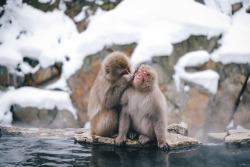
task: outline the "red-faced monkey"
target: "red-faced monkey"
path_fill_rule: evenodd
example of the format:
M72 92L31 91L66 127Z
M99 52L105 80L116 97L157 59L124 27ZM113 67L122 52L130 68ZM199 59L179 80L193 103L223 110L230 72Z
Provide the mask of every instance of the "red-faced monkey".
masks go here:
M91 130L91 135L97 135L109 137L114 135L118 131L119 121L119 116L121 109L120 100L124 91L132 84L132 74L130 74L130 62L128 57L124 53L116 51L108 55L103 61L101 68L93 85L90 92L90 96L88 106L88 115L90 120Z
M127 134L129 130L133 129L136 133L140 134L139 139L139 143L143 144L149 141L157 139L158 145L159 148L164 150L169 149L166 138L167 116L167 106L165 97L161 91L159 87L158 80L158 75L155 69L147 65L141 65L139 69L136 73L133 82L132 86L125 91L121 99L122 109L120 117L119 130L119 134L115 141L117 145L123 144L127 138Z

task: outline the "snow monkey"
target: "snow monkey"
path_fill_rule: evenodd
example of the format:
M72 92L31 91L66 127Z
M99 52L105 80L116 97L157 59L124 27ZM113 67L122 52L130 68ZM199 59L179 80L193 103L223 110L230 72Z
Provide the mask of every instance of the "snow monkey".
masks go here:
M167 116L167 106L165 97L161 91L159 87L158 80L158 75L155 69L147 65L141 65L139 69L136 73L133 79L133 85L125 91L121 99L122 109L120 116L119 129L119 134L115 141L117 145L121 145L125 142L127 138L127 134L129 130L133 130L137 133L140 134L139 139L139 143L144 144L149 141L157 139L158 147L163 150L169 149L166 138Z
M88 106L88 115L90 120L91 130L91 135L98 135L106 137L110 137L114 135L114 134L118 132L119 121L119 117L121 109L120 100L124 91L132 84L132 77L129 58L125 54L117 51L110 54L104 59L102 63L101 68L93 85L90 92L90 96Z

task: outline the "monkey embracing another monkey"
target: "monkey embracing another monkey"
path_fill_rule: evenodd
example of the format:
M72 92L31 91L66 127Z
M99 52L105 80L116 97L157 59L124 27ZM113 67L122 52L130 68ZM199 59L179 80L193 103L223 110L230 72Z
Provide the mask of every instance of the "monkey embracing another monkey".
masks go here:
M88 106L88 115L90 120L91 132L92 135L98 135L106 137L110 137L117 133L119 124L119 115L121 110L120 101L123 93L132 83L132 74L130 74L131 69L130 68L130 62L128 58L124 53L116 51L108 55L103 61L101 68L93 85L91 89L90 94Z
M149 141L157 139L158 147L163 150L169 149L166 138L167 116L167 106L165 97L161 91L159 87L158 80L158 75L155 69L147 65L141 65L138 71L137 71L133 80L133 85L125 91L121 99L122 109L120 117L119 130L119 134L115 141L117 145L121 145L125 142L127 138L127 134L129 130L133 130L137 133L140 134L139 139L139 143L144 144Z

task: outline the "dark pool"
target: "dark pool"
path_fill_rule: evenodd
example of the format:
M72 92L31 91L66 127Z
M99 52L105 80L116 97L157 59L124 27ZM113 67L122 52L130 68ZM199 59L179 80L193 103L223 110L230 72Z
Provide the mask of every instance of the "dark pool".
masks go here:
M112 146L94 145L82 145L71 140L62 138L39 138L17 137L2 137L0 140L0 167L21 166L57 166L62 167L70 166L117 167L121 166L128 167L143 167L141 166L152 167L156 166L163 167L168 166L175 167L173 166L184 167L210 167L208 166L217 167L250 167L250 147L228 147L224 145L206 145L194 148L171 151L168 153L153 148L149 149L141 149L125 148L127 147L120 148Z

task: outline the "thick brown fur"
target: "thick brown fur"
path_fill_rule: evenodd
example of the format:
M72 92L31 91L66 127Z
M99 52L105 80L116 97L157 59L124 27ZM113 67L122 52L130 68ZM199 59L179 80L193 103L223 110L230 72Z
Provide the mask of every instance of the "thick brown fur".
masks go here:
M91 135L97 135L110 137L117 133L119 124L119 116L121 108L120 104L120 100L124 91L131 85L132 80L132 76L130 73L130 63L128 57L124 53L116 51L110 54L104 59L100 70L94 83L92 88L91 88L89 101L88 108L88 115L90 120L91 130Z
M127 89L124 93L121 99L122 111L120 117L119 130L119 134L116 140L116 144L119 145L123 144L127 138L127 134L129 130L133 129L136 133L140 134L139 138L139 142L142 144L152 140L158 140L158 147L161 149L168 149L168 146L166 138L167 116L167 106L165 97L161 91L159 87L158 80L158 75L156 71L151 67L147 65L141 65L139 71L144 71L146 76L140 77L144 79L137 80L136 78L139 74L138 72L133 80L133 86Z

